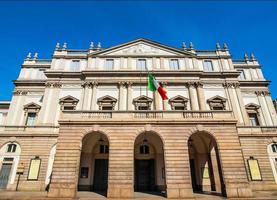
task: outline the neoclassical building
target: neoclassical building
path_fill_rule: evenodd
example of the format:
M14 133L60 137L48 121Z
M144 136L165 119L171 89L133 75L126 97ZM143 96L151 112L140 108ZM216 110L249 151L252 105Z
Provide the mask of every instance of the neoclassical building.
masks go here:
M277 121L276 112L268 87L270 82L265 79L261 70L261 66L252 53L241 60L233 60L227 45L221 47L218 43L215 50L196 50L191 42L188 47L183 43L182 48L176 48L145 39L139 39L108 48L102 48L100 44L95 46L92 42L88 50L69 50L67 44L57 45L51 59L39 59L37 54L29 54L23 63L18 79L14 81L15 87L11 101L0 101L0 186L1 190L36 191L48 191L48 197L76 197L78 191L100 192L110 198L134 198L134 191L145 192L154 192L169 198L194 198L194 193L201 192L231 197L251 197L255 191L277 190ZM158 93L147 89L147 73L152 73L167 91L168 100L162 100Z

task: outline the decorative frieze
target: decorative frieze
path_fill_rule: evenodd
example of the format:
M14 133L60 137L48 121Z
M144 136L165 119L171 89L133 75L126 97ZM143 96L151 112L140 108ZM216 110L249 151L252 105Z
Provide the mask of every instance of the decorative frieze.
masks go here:
M27 95L28 93L28 91L24 90L15 90L13 93L13 95L18 95L16 96L21 95Z
M227 83L223 83L223 87L226 88L239 88L240 85L239 82L225 82Z
M203 83L199 81L190 81L185 83L188 88L191 87L195 87L195 88L199 87L203 87Z
M255 91L254 93L258 96L270 96L271 95L269 91Z
M87 88L85 87L90 88L97 87L98 86L98 82L96 81L90 81L82 83L81 87L82 86L83 88Z
M62 87L62 83L60 82L47 82L46 84L45 82L45 87L48 88L61 88Z

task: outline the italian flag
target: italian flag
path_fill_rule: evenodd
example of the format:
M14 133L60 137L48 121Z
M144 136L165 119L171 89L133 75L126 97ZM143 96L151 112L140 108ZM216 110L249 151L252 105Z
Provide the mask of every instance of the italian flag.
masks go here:
M148 74L148 88L149 90L154 92L155 91L157 90L159 93L162 99L163 100L167 100L168 98L166 94L167 93L166 91L156 79L152 74Z

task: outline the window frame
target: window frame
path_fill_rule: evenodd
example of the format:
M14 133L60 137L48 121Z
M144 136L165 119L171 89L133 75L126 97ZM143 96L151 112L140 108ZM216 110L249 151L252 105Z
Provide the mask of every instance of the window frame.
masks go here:
M136 65L136 69L140 71L146 71L147 69L147 59L143 58L138 58L137 61ZM144 61L145 65L143 70L142 67L139 65L140 61Z
M203 71L206 72L214 72L214 68L212 60L203 60ZM206 66L205 63L210 63L211 65L210 64L211 70L205 70L208 69L204 66Z
M105 60L104 70L113 70L114 68L114 59L110 58ZM111 68L108 68L108 65L109 61L112 61L112 64Z
M70 67L70 71L75 72L79 72L80 70L80 60L71 60ZM78 63L78 65L72 64L74 63Z
M15 153L17 149L17 144L13 143L8 143L7 146L6 153ZM9 151L10 148L11 151Z
M144 95L142 95L138 97L134 99L133 98L133 103L135 107L135 110L140 111L150 111L151 109L152 104L153 100L150 98ZM149 108L146 110L141 110L138 108L143 107Z
M242 69L237 70L241 73L240 74L238 78L240 79L238 80L246 80L246 75L244 70Z
M170 70L180 70L179 59L170 59L169 62L169 66ZM176 61L176 62L174 65L174 61ZM175 66L176 63L178 65Z

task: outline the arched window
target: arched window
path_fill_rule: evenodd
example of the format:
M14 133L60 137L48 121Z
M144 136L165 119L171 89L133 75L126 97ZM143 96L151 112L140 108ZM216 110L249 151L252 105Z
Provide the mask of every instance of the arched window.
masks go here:
M142 144L140 147L140 154L149 154L150 153L149 146L145 144Z
M277 153L277 143L275 143L271 145L272 151L273 153Z
M8 153L12 153L16 152L17 145L12 143L11 143L7 145L7 151Z

